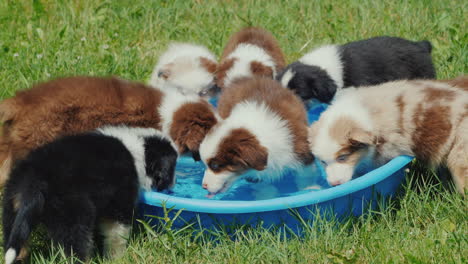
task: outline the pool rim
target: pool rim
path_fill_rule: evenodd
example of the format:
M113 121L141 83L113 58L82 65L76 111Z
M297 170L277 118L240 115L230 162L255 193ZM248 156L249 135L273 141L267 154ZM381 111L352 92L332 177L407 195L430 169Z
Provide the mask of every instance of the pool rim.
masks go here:
M386 179L409 164L413 159L413 157L407 156L398 156L382 166L371 171L360 177L341 185L318 191L314 191L286 197L280 197L271 199L251 201L227 200L217 200L197 199L178 197L156 192L142 192L140 196L140 203L153 206L162 207L163 203L166 208L170 208L199 213L226 214L233 214L252 213L273 211L291 209L329 201L370 187Z

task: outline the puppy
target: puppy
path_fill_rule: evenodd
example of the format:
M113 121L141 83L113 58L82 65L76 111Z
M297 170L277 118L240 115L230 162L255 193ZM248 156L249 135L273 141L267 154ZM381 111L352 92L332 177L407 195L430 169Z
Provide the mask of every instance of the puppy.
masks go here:
M246 78L238 79L227 89L221 94L218 105L219 115L223 120L212 129L200 145L200 157L207 166L203 180L203 188L207 189L212 195L227 190L233 182L239 176L251 169L266 172L261 176L266 180L281 176L282 170L286 167L294 168L304 164L312 163L313 158L308 147L307 136L307 121L306 112L300 99L289 90L283 88L279 82L263 77L261 78Z
M244 77L261 76L274 78L278 72L282 70L286 64L283 53L277 41L271 33L261 28L251 27L247 27L231 36L223 52L216 75L217 79L217 85L222 89L229 86L235 79Z
M88 260L92 252L94 230L98 229L103 235L104 254L109 257L117 257L124 253L132 221L133 211L138 199L139 188L147 190L154 189L161 190L172 186L175 181L174 175L177 152L170 140L154 129L123 127L105 127L92 132L63 137L33 150L22 160L17 162L6 185L3 204L3 225L5 264L14 263L18 253L24 247L31 232L39 224L44 224L52 240L62 246L69 255L73 254L82 261Z
M130 82L114 78L80 77L71 77L51 81L39 84L28 90L19 91L15 97L0 102L0 120L3 124L0 139L0 184L3 185L14 161L25 157L29 151L53 140L60 136L69 135L92 130L105 125L123 125L154 128L162 131L174 141L180 153L192 151L197 159L199 145L210 128L218 121L213 108L204 100L195 95L184 95L175 90L162 91L136 82Z
M406 80L385 83L377 86L361 87L357 89L351 88L344 90L338 94L334 102L322 115L319 120L310 127L309 136L310 147L314 155L325 163L328 182L332 185L338 185L347 182L352 178L354 169L363 160L372 160L376 165L380 165L399 155L407 155L414 156L418 159L431 165L447 165L452 175L453 180L459 192L463 193L466 187L468 172L468 91L439 81Z
M383 36L349 43L342 45L329 45L320 47L305 55L296 62L289 65L278 76L278 80L286 87L294 91L304 100L315 98L323 102L328 103L332 100L337 90L351 86L375 85L389 81L407 79L434 79L436 75L432 62L431 53L432 48L429 41L415 42L400 38Z
M160 88L164 90L169 89L175 89L184 94L196 94L202 96L209 96L212 92L216 92L214 81L215 73L217 66L216 58L213 53L209 51L206 47L189 43L172 43L166 51L161 56L151 76L150 85Z

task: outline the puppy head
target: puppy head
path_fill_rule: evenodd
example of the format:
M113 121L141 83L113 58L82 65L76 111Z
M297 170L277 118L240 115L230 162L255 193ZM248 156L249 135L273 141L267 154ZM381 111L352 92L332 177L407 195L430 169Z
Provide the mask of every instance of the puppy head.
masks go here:
M275 74L274 66L270 65L266 65L266 64L256 60L248 59L244 57L242 58L232 57L222 61L218 68L216 77L217 81L217 85L222 89L229 86L236 80L241 78L250 77L259 77L274 78Z
M160 86L163 88L176 89L185 94L189 94L208 95L210 90L214 89L215 82L214 81L217 64L216 62L205 57L189 58L191 57L179 57L168 63L161 66L154 74L153 78L157 79L154 84L156 86Z
M169 140L159 136L153 136L149 137L145 137L144 145L145 151L145 165L146 173L149 178L151 188L160 191L172 187L175 183L175 167L178 154L174 146Z
M258 170L260 171L265 169L267 165L268 155L267 149L261 145L257 138L250 132L246 129L242 128L230 129L225 126L221 125L214 128L213 132L207 136L201 145L200 150L200 154L201 158L207 166L203 179L203 188L207 189L212 194L214 194L226 191L239 176L250 169Z
M316 66L311 66L298 62L294 62L288 66L285 70L278 75L277 80L282 83L283 86L292 90L305 101L314 98L319 100L325 103L329 103L333 98L337 89L337 85L324 70Z
M197 102L193 102L185 103L175 111L172 117L172 121L169 133L178 148L179 153L191 152L197 160L200 145L201 143L212 127L216 125L217 119L213 108L205 100L200 100Z
M327 180L330 185L334 186L342 184L352 179L355 169L361 160L373 151L376 140L372 132L362 126L356 121L346 116L341 116L333 120L327 120L327 116L323 115L320 120L314 123L309 129L309 141L311 150L315 157L321 160L327 174Z

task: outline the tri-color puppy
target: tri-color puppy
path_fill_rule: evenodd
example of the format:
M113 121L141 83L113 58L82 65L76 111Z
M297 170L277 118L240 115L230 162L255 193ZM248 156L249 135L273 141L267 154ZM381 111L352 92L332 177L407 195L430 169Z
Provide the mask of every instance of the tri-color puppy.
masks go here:
M132 128L122 127L105 127L92 132L63 137L31 151L26 157L15 164L5 188L3 206L3 227L5 263L10 264L14 262L27 241L30 234L38 224L44 224L52 240L63 248L69 255L73 254L82 261L88 260L92 252L94 230L98 229L103 236L104 254L109 257L117 257L124 253L131 226L134 208L138 200L139 189L149 190L153 188L159 190L171 187L175 182L175 165L178 154L173 143L159 132L150 128Z
M223 119L207 135L200 146L200 156L207 166L203 180L203 188L207 189L212 195L227 190L238 177L249 170L264 171L260 180L270 180L281 176L281 171L287 167L295 168L304 164L308 164L313 161L313 157L309 150L307 138L307 116L302 102L292 91L283 88L277 81L263 77L236 79L229 88L224 90L220 97L218 104L219 115Z
M457 190L462 194L466 188L466 182L468 174L468 93L465 87L457 87L455 82L443 81L409 80L390 82L375 86L346 89L339 93L332 104L310 128L309 133L309 139L311 150L315 156L325 163L328 182L332 185L339 185L351 180L356 167L364 160L371 160L378 166L399 155L409 155L434 166L446 165L450 171Z
M217 84L221 90L229 86L232 82L238 78L247 77L254 77L252 76L275 78L276 74L282 70L286 64L283 53L275 37L269 32L261 28L253 27L248 27L243 29L231 36L223 51L216 74L217 80Z
M423 41L415 42L395 37L382 36L348 43L343 45L328 45L317 48L308 53L297 61L289 65L279 74L277 79L286 87L296 92L303 100L316 99L326 103L330 102L338 90L352 86L374 85L394 80L413 79L434 79L436 75L432 62L431 53L432 47L429 41Z
M210 128L216 124L217 118L213 107L197 95L184 95L177 91L170 89L166 91L150 87L140 83L127 81L114 78L82 77L70 77L50 81L36 85L30 89L17 92L16 96L0 102L0 120L3 124L0 136L0 182L2 186L8 176L11 165L15 160L22 159L32 150L61 136L74 134L89 131L105 125L123 125L154 128L162 131L174 141L180 153L188 151L198 155L199 145Z
M169 89L175 89L184 94L196 94L202 96L209 96L212 92L216 92L214 79L217 64L215 55L204 46L187 43L172 43L164 53L160 57L158 62L153 71L149 84L164 90Z

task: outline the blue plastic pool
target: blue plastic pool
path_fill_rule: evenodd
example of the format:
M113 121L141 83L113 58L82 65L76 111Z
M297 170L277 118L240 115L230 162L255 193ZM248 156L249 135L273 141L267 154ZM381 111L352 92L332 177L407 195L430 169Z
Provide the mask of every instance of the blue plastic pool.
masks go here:
M287 169L280 180L275 182L263 182L253 183L247 179L255 178L255 172L248 173L234 183L232 187L225 193L219 194L211 199L206 198L207 191L201 188L201 184L205 166L200 162L194 162L191 157L181 156L178 161L176 169L177 183L173 189L162 193L154 192L142 192L140 200L140 211L148 220L153 218L147 216L164 216L163 203L166 208L174 208L169 214L171 218L177 211L182 210L172 227L181 228L190 223L195 223L206 229L219 228L220 225L227 226L238 224L260 224L267 228L273 225L285 225L293 231L300 232L302 224L298 219L299 214L304 221L313 221L316 211L332 213L339 218L350 215L358 216L366 212L370 208L375 208L381 198L388 198L395 194L405 177L405 169L411 161L413 157L401 156L396 158L379 168L364 168L361 173L365 174L337 187L331 187L327 184L324 171L318 162L297 171ZM310 123L317 120L321 112L326 109L326 105L316 103L309 106L308 115Z

